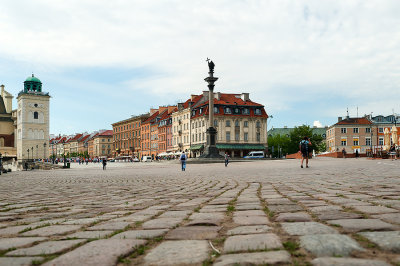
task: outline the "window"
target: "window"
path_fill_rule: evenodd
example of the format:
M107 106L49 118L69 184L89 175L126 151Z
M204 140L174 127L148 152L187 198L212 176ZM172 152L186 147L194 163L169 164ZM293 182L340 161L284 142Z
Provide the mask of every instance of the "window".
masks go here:
M365 133L371 133L371 128L365 128Z
M199 114L202 114L203 110L201 107L199 110Z
M359 128L353 128L353 133L359 133Z
M371 146L371 138L366 138L366 146Z
M234 113L236 114L240 114L240 109L238 108L234 108Z
M248 121L244 121L244 127L248 127Z
M216 120L214 120L214 127L217 127L218 125L218 121Z
M246 131L244 134L244 140L247 141L248 141L248 134Z
M261 109L255 109L255 114L257 115L261 115Z
M257 141L260 141L261 140L260 136L261 137L260 133L258 132L257 131L256 136Z
M250 113L248 108L244 108L243 110L243 114L249 115L248 114Z
M354 146L358 146L359 144L359 140L357 139L353 139L353 144Z
M347 146L347 141L345 140L341 140L341 146Z
M196 113L194 109L192 112L192 116L195 116Z
M206 125L205 124L204 120L202 120L202 126Z
M218 107L214 107L214 113L219 113Z
M238 141L239 141L240 137L240 133L238 132L236 132L235 135L235 140Z
M235 123L235 127L239 127L240 125L238 120L236 120Z
M226 120L226 127L230 127L230 120Z
M341 132L342 134L346 134L347 133L347 129L345 128L341 128Z
M379 133L384 133L384 128L379 127L381 128L379 128ZM382 143L382 145L383 145L383 144Z
M231 113L231 108L229 107L225 107L225 114L231 114L232 112Z
M380 136L378 145L384 145L384 139L385 138L381 137Z
M34 115L34 119L38 119L38 112L35 111L33 115Z
M230 141L230 133L228 130L226 133L226 141Z
M260 128L260 121L257 121L256 124L256 128Z

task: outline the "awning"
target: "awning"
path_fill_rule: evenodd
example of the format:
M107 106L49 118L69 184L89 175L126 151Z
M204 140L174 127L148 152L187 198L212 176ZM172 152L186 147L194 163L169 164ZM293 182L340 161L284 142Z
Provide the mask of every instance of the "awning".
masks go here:
M204 148L204 145L202 144L197 144L195 145L190 145L192 146L188 149L191 150L199 150Z
M263 145L261 144L216 144L217 148L221 150L264 150L267 148Z

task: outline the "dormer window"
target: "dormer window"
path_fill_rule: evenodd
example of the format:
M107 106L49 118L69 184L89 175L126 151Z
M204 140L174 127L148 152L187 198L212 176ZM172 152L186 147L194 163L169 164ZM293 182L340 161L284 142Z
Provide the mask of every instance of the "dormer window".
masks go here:
M248 108L244 108L243 110L243 114L247 115L250 114L250 113Z
M255 114L257 115L261 115L261 109L255 109Z
M192 116L195 116L196 112L194 109L192 112Z
M215 107L214 105L214 113L219 113L219 111L218 107Z
M224 110L225 114L231 114L232 112L230 107L225 107Z
M202 114L203 109L201 107L199 110L199 114Z
M239 108L234 108L234 112L235 114L239 114L240 112Z

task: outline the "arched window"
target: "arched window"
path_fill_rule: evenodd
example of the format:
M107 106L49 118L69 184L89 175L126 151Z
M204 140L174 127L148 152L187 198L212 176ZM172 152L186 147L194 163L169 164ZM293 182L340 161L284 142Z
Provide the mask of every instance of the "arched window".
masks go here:
M33 115L34 117L34 119L38 119L39 117L39 116L38 112L35 111Z

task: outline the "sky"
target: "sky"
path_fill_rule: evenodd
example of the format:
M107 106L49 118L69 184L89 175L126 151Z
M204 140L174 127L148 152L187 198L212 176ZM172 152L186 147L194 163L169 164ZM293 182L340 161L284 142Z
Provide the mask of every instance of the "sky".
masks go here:
M112 128L113 123L164 105L173 105L207 89L204 79L208 74L206 58L211 58L215 62L216 91L228 93L250 92L250 99L263 105L270 116L268 128L275 127L307 125L333 125L339 116L345 116L347 107L352 118L358 114L387 115L400 112L400 1L378 0L290 1L244 0L160 1L84 0L1 0L0 6L0 83L15 96L23 89L23 81L33 73L43 82L43 91L50 92L50 134L66 134Z

